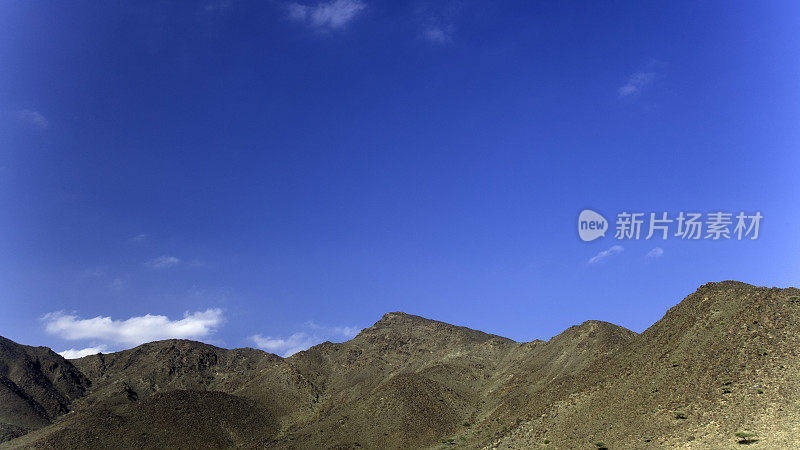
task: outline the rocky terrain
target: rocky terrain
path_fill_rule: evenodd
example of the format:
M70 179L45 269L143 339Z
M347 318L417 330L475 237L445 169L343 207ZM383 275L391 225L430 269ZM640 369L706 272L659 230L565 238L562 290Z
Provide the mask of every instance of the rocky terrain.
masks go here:
M285 448L643 448L674 447L699 448L800 448L800 289L761 288L731 281L706 284L667 312L663 318L640 335L607 322L591 321L572 327L548 341L520 342L403 313L389 313L351 340L340 344L326 342L286 359L254 349L223 349L197 342L178 340L153 342L128 350L67 361L48 349L28 347L0 338L0 441L0 447L69 448L209 448L232 447Z

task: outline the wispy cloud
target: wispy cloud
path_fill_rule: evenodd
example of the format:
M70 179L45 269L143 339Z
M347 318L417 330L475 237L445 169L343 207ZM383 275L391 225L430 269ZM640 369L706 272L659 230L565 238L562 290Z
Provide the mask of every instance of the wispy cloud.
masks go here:
M147 239L147 235L143 233L141 233L131 238L135 242L140 242L138 243L145 242Z
M281 355L287 357L293 354L311 347L320 341L307 333L303 332L298 332L286 337L276 337L264 336L257 334L250 337L250 340L259 348L268 352Z
M620 97L626 97L638 95L654 81L656 75L655 72L641 72L636 72L630 75L626 83L619 88L617 92Z
M452 41L453 27L452 25L443 27L441 26L431 26L427 28L423 31L423 38L430 42L437 44L446 44Z
M224 321L222 309L208 309L203 311L185 313L183 319L171 320L166 316L149 314L142 316L137 316L122 320L115 320L110 317L99 316L87 319L82 319L73 314L67 314L61 311L50 313L42 318L47 333L68 340L90 340L108 345L116 344L129 345L136 345L156 340L176 338L193 339L203 338L213 334Z
M337 336L345 337L349 339L357 335L360 329L356 327L338 326L328 326L320 325L313 321L306 321L305 326L313 330L321 331L326 334L331 334Z
M588 260L588 264L595 264L613 255L620 253L624 251L623 247L619 245L614 245L608 249L600 252Z
M172 256L165 255L153 259L148 261L144 263L146 267L156 270L160 269L164 269L175 266L181 262L179 258Z
M313 321L309 321L304 324L305 329L284 337L265 336L258 334L249 337L248 339L256 345L260 349L287 357L300 351L306 350L311 347L327 340L338 341L352 339L361 330L357 327L339 326L329 326L319 325Z
M418 3L414 11L414 16L420 27L422 39L430 43L438 45L450 44L453 40L456 29L455 23L457 23L463 7L462 2L446 0L438 2L430 2Z
M338 29L342 28L352 21L360 12L366 8L366 4L362 1L358 0L332 0L327 2L321 2L314 5L306 5L298 3L292 3L288 5L289 18L296 21L306 23L319 29Z
M80 275L85 278L96 278L105 276L107 270L103 267L93 267L91 268L87 268L81 271Z
M217 0L215 1L207 1L203 7L205 11L210 13L222 11L227 9L232 6L232 0Z
M664 62L655 59L651 59L639 70L629 75L626 82L618 88L617 93L621 98L628 97L636 97L652 86L655 81L660 78L660 72L668 65Z
M106 352L109 348L105 345L101 345L97 346L78 349L73 348L57 353L66 359L75 359L80 358L85 356L94 355L98 353Z
M647 253L646 257L652 259L659 258L663 256L664 252L663 248L659 247L655 247Z
M40 112L33 110L26 109L24 110L20 110L15 112L15 117L21 122L31 127L43 130L49 128L50 124L48 120Z
M112 279L109 283L109 288L116 291L123 290L127 285L129 280L129 276L123 275L124 276L119 276Z

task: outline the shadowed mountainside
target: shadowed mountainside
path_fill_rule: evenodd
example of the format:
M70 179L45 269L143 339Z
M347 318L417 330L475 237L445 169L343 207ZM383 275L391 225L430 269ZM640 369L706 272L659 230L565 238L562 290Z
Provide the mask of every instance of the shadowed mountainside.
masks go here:
M41 427L48 424L55 418L67 412L71 401L84 395L90 383L86 377L67 360L45 347L32 347L17 344L0 336L0 441L20 436L29 430Z
M471 448L591 448L601 441L611 448L642 448L662 446L726 447L736 444L735 431L750 431L759 434L752 447L770 448L800 446L800 371L797 366L800 329L800 290L758 288L735 281L703 285L641 335L606 322L590 321L572 327L546 342L517 343L506 338L398 312L389 313L351 340L340 344L326 342L286 359L254 349L229 350L186 340L158 341L116 353L92 355L69 362L45 348L31 348L0 339L0 426L6 446L54 448L167 447L202 448L237 447L299 448L444 448L456 445Z

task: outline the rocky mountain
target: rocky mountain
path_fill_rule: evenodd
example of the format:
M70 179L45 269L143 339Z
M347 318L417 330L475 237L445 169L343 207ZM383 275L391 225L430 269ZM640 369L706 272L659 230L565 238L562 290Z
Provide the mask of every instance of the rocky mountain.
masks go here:
M627 345L615 357L596 361L579 375L585 379L570 388L570 395L548 406L540 416L531 418L491 445L502 448L542 444L546 439L560 447L578 448L601 442L615 448L681 447L718 448L737 444L736 433L757 433L757 448L797 448L800 442L800 369L798 356L800 340L800 289L758 288L738 282L706 284L669 311L663 318Z
M89 380L67 360L45 347L31 347L17 344L0 336L0 441L23 435L29 430L45 426L57 417L67 412L72 401L83 396L90 385Z
M800 290L759 288L737 282L707 283L677 305L641 335L606 322L590 321L570 328L546 342L518 343L502 337L398 312L385 314L377 323L343 344L324 343L286 359L254 349L227 350L193 341L171 340L150 343L128 350L67 361L47 349L24 346L0 339L0 428L5 447L73 448L164 447L203 448L238 447L281 448L567 448L736 447L739 431L756 433L746 442L757 448L800 447L800 369L798 355L800 328Z

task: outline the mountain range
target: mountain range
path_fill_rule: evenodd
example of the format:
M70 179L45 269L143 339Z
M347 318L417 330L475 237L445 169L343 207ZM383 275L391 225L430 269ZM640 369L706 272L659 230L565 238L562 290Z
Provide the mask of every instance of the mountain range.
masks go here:
M0 448L214 448L231 447L296 449L317 448L730 448L745 444L753 448L799 448L800 439L800 289L777 289L727 281L705 284L668 311L662 319L640 334L606 322L590 321L571 327L548 341L518 343L510 339L399 312L389 313L345 343L323 343L285 358L254 349L225 349L194 341L168 340L148 343L128 350L67 360L45 347L28 347L0 337Z

